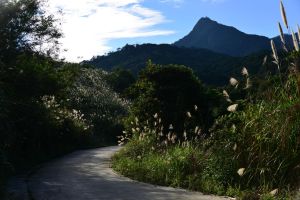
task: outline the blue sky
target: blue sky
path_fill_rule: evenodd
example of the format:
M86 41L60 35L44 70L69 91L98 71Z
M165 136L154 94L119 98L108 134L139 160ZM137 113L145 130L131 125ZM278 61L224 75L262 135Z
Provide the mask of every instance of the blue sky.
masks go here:
M156 43L172 43L189 33L200 18L206 16L223 24L233 26L244 32L254 34L264 35L270 37L278 35L277 21L281 21L281 17L279 7L279 0L78 0L74 1L66 0L49 0L50 8L50 12L55 12L55 9L60 8L64 11L62 29L65 36L61 41L63 48L69 50L63 54L66 60L78 62L84 59L90 59L92 56L101 55L114 50L127 44ZM291 27L295 30L298 22L300 25L300 0L284 0L288 18Z

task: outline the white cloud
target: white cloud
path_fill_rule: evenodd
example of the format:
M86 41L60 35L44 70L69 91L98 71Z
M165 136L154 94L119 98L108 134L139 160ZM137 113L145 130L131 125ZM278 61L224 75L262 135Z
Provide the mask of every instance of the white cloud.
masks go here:
M83 59L89 59L93 56L102 54L110 50L108 42L113 39L127 38L144 37L163 35L168 35L174 33L174 31L157 29L153 26L166 22L165 18L161 12L144 7L140 4L142 0L77 0L73 1L67 0L49 0L49 11L53 13L59 8L63 10L63 15L62 30L64 34L64 38L61 40L63 49L69 50L61 54L69 61L79 61Z
M215 3L220 3L226 1L224 0L201 0L202 2Z
M160 0L161 3L172 3L175 7L179 7L183 4L185 0Z

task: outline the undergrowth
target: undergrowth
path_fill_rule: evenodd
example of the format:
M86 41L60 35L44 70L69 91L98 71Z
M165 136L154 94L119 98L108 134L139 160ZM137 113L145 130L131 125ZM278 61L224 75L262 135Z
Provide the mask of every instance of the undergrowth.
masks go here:
M262 90L252 87L260 84L253 82L246 68L242 69L243 80L230 79L230 86L223 90L223 95L228 104L227 109L228 113L216 118L214 124L208 133L203 133L200 125L195 127L185 126L182 132L174 130L172 124L166 126L158 113L147 113L154 116L145 123L140 123L138 118L132 121L119 139L120 144L126 144L124 148L113 157L113 168L124 175L137 180L162 185L185 188L204 192L237 197L247 200L252 199L258 199L267 200L280 199L284 200L297 198L296 190L299 186L300 168L300 77L299 73L300 67L299 41L294 33L288 26L284 7L281 1L281 11L284 23L288 30L292 32L294 44L294 49L287 49L281 25L279 24L282 44L284 51L278 53L275 44L271 40L273 62L278 66L278 74L268 77L263 82L269 85ZM193 118L194 113L201 112L195 104L195 112L187 111L187 121Z

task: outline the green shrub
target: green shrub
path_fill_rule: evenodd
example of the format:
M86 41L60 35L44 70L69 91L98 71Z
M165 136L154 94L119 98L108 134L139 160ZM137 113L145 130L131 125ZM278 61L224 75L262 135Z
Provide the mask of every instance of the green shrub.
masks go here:
M79 75L75 78L72 86L67 89L67 93L68 103L69 107L75 109L80 110L84 117L89 123L91 127L93 134L93 139L96 143L104 145L111 144L116 144L117 140L117 136L121 134L123 129L122 120L127 113L128 112L129 102L123 99L115 92L110 88L106 81L107 72L97 69L87 68L83 68L79 70Z
M122 95L122 96L126 96L127 90L131 85L135 83L135 78L131 72L131 71L125 69L119 68L117 68L112 71L113 72L108 73L105 77L106 80L109 85L114 91Z
M192 146L183 148L180 146L174 146L168 149L162 154L161 152L153 150L151 146L147 146L142 142L135 141L128 142L127 148L123 149L114 156L113 161L113 168L126 176L130 177L137 180L144 181L159 185L169 185L175 187L183 187L191 189L198 189L195 183L199 183L199 178L198 174L203 170L202 163L203 155L196 149L198 148Z
M298 78L298 74L290 74L283 86L280 82L273 83L273 86L260 95L261 100L258 100L253 103L246 103L242 110L220 117L216 122L212 130L212 136L209 140L210 148L214 155L218 157L218 162L222 163L227 162L230 169L233 165L235 170L231 170L232 183L229 183L230 179L224 179L228 184L238 183L241 189L252 188L259 190L271 190L277 188L284 188L295 187L298 183L299 169L298 169L300 153L299 143L300 135L299 95L297 82ZM241 177L236 173L240 168L246 168L244 173Z
M193 73L191 69L183 66L173 65L162 66L153 64L149 62L146 68L141 72L137 81L130 89L130 93L133 100L133 104L130 110L130 116L126 122L129 131L131 131L131 122L137 117L142 124L144 124L148 121L147 126L153 127L154 120L153 116L157 113L161 119L161 123L164 128L163 132L167 134L169 125L172 124L174 132L181 133L186 129L196 124L201 127L202 131L205 133L212 123L214 118L221 113L221 109L216 106L221 100L220 95L214 90L212 90L203 86ZM185 123L187 118L191 118L188 125ZM196 111L200 109L200 113Z

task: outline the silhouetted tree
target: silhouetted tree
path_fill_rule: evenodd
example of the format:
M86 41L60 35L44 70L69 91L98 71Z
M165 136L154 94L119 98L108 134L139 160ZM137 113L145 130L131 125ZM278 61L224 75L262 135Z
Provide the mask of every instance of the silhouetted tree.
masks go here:
M54 55L57 50L58 38L61 38L61 33L55 24L56 22L54 16L48 15L43 9L44 0L18 0L14 1L6 0L1 0L0 3L0 59L6 63L14 61L17 55L27 52L37 51L47 55Z

